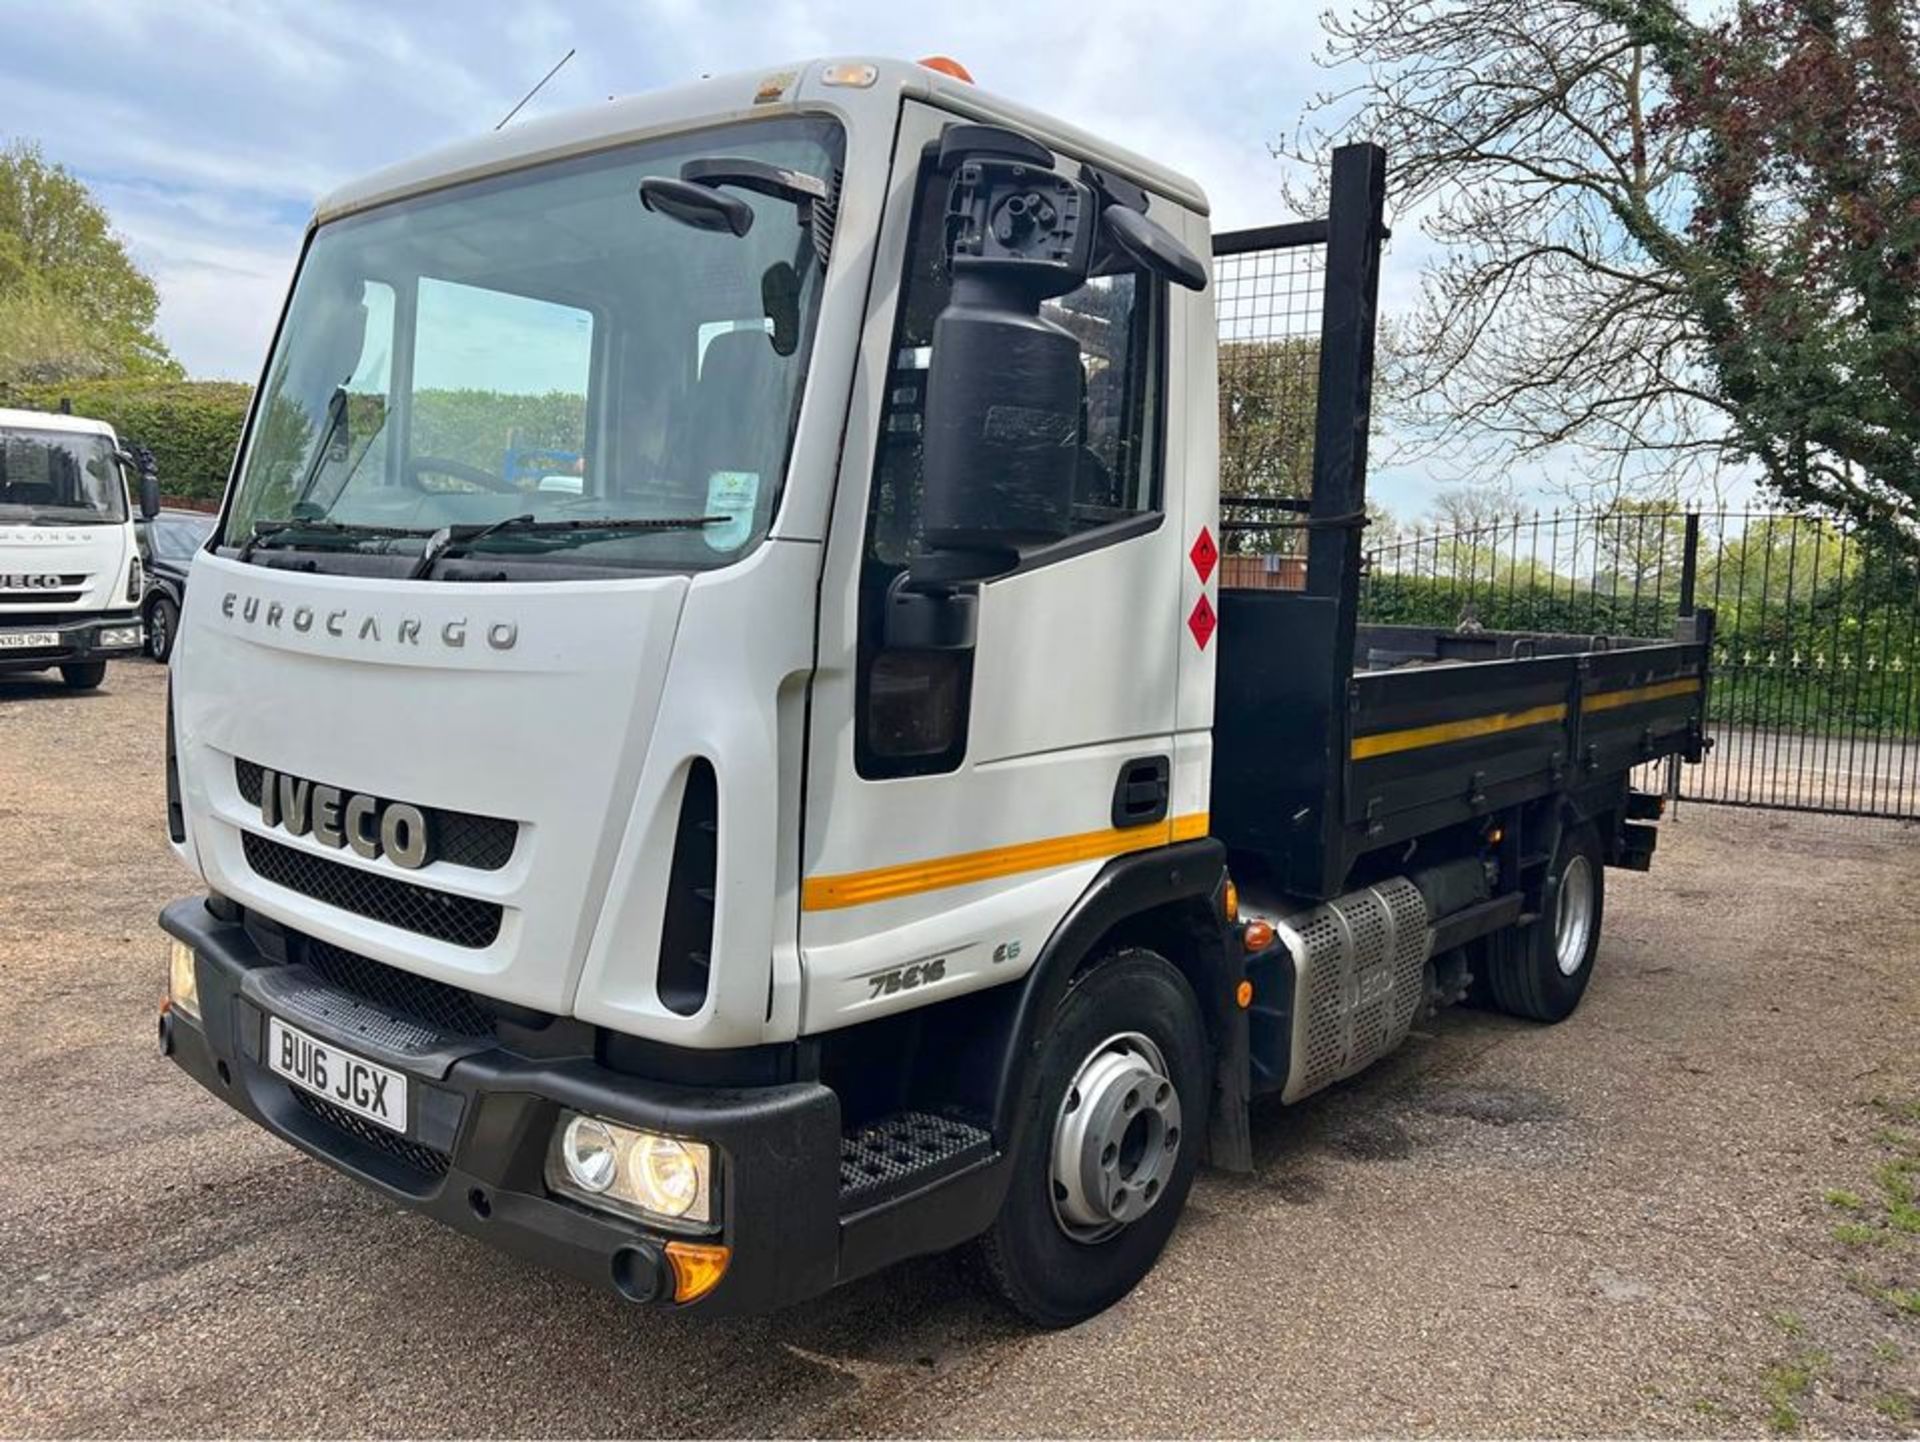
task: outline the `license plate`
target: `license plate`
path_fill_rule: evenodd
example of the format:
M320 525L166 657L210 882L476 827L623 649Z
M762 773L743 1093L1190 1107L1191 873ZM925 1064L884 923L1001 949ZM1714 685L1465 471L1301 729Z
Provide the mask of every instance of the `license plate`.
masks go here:
M0 650L53 648L60 644L60 637L58 632L0 632Z
M275 1018L269 1017L268 1060L270 1069L296 1086L335 1105L398 1133L407 1130L406 1077L309 1035Z

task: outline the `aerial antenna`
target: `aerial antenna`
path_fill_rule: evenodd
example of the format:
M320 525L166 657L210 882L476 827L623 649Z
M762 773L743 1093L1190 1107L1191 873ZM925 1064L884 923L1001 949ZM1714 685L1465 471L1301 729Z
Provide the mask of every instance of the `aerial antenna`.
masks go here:
M553 77L576 53L576 48L570 48L561 58L494 127L495 132L504 127Z

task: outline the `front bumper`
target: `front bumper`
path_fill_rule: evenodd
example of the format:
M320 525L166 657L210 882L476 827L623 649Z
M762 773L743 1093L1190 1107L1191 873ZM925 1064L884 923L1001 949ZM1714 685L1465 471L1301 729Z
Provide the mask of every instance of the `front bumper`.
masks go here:
M833 1091L814 1081L752 1088L682 1087L614 1072L587 1055L530 1059L472 1039L391 1051L299 1004L302 972L263 954L241 924L219 920L197 896L172 903L161 915L162 929L195 950L200 1019L162 1014L161 1049L211 1092L267 1130L391 1198L488 1243L641 1301L669 1301L672 1287L663 1249L676 1237L551 1195L542 1179L549 1140L562 1110L575 1110L711 1144L719 1160L721 1231L692 1240L719 1241L732 1249L725 1277L693 1306L710 1315L769 1311L832 1287L838 1267L839 1105ZM367 1123L352 1129L312 1109L261 1060L267 1006L300 1028L408 1074L411 1101L408 1133L401 1139Z
M0 671L29 670L131 657L141 653L145 640L143 623L139 612L129 611L125 613L93 614L78 618L45 617L31 624L0 613ZM52 635L52 644L23 648L7 645L7 637Z

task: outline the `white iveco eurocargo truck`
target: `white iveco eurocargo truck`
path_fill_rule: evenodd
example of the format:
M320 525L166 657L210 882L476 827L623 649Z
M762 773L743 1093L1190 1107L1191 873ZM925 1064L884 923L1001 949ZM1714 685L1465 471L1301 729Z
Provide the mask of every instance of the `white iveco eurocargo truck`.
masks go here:
M1200 189L1170 169L929 66L858 59L796 64L517 125L344 187L319 204L175 651L167 746L169 834L205 889L164 911L172 951L160 1046L215 1096L319 1160L452 1226L645 1302L725 1313L782 1306L907 1256L969 1245L988 1284L1042 1325L1072 1323L1123 1297L1162 1252L1201 1162L1246 1169L1254 1099L1296 1100L1389 1052L1430 1009L1469 995L1543 1021L1571 1013L1593 972L1607 867L1649 864L1659 800L1629 787L1635 765L1701 750L1708 613L1664 641L1360 626L1356 618L1384 157L1370 146L1335 154L1325 218L1213 237ZM1302 434L1254 438L1310 470L1238 465L1259 495L1221 497L1221 371L1309 358L1315 401ZM1222 534L1287 538L1288 585L1223 588ZM1312 277L1313 294L1275 303L1280 275Z
M158 513L160 497L150 463L143 465L122 448L112 428L103 422L63 413L0 409L0 675L57 668L68 687L88 691L102 684L108 659L138 655L144 640L140 609L145 579L137 547L130 491L145 517Z

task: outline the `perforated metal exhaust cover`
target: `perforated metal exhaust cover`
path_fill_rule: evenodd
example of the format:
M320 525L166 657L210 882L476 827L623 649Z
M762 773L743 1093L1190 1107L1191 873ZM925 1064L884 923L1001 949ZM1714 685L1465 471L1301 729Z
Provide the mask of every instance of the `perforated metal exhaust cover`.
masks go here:
M1432 934L1426 905L1415 885L1403 878L1394 878L1274 922L1276 934L1292 956L1296 980L1292 1046L1283 1100L1292 1102L1356 1072L1396 1047L1406 1036L1419 1007Z

